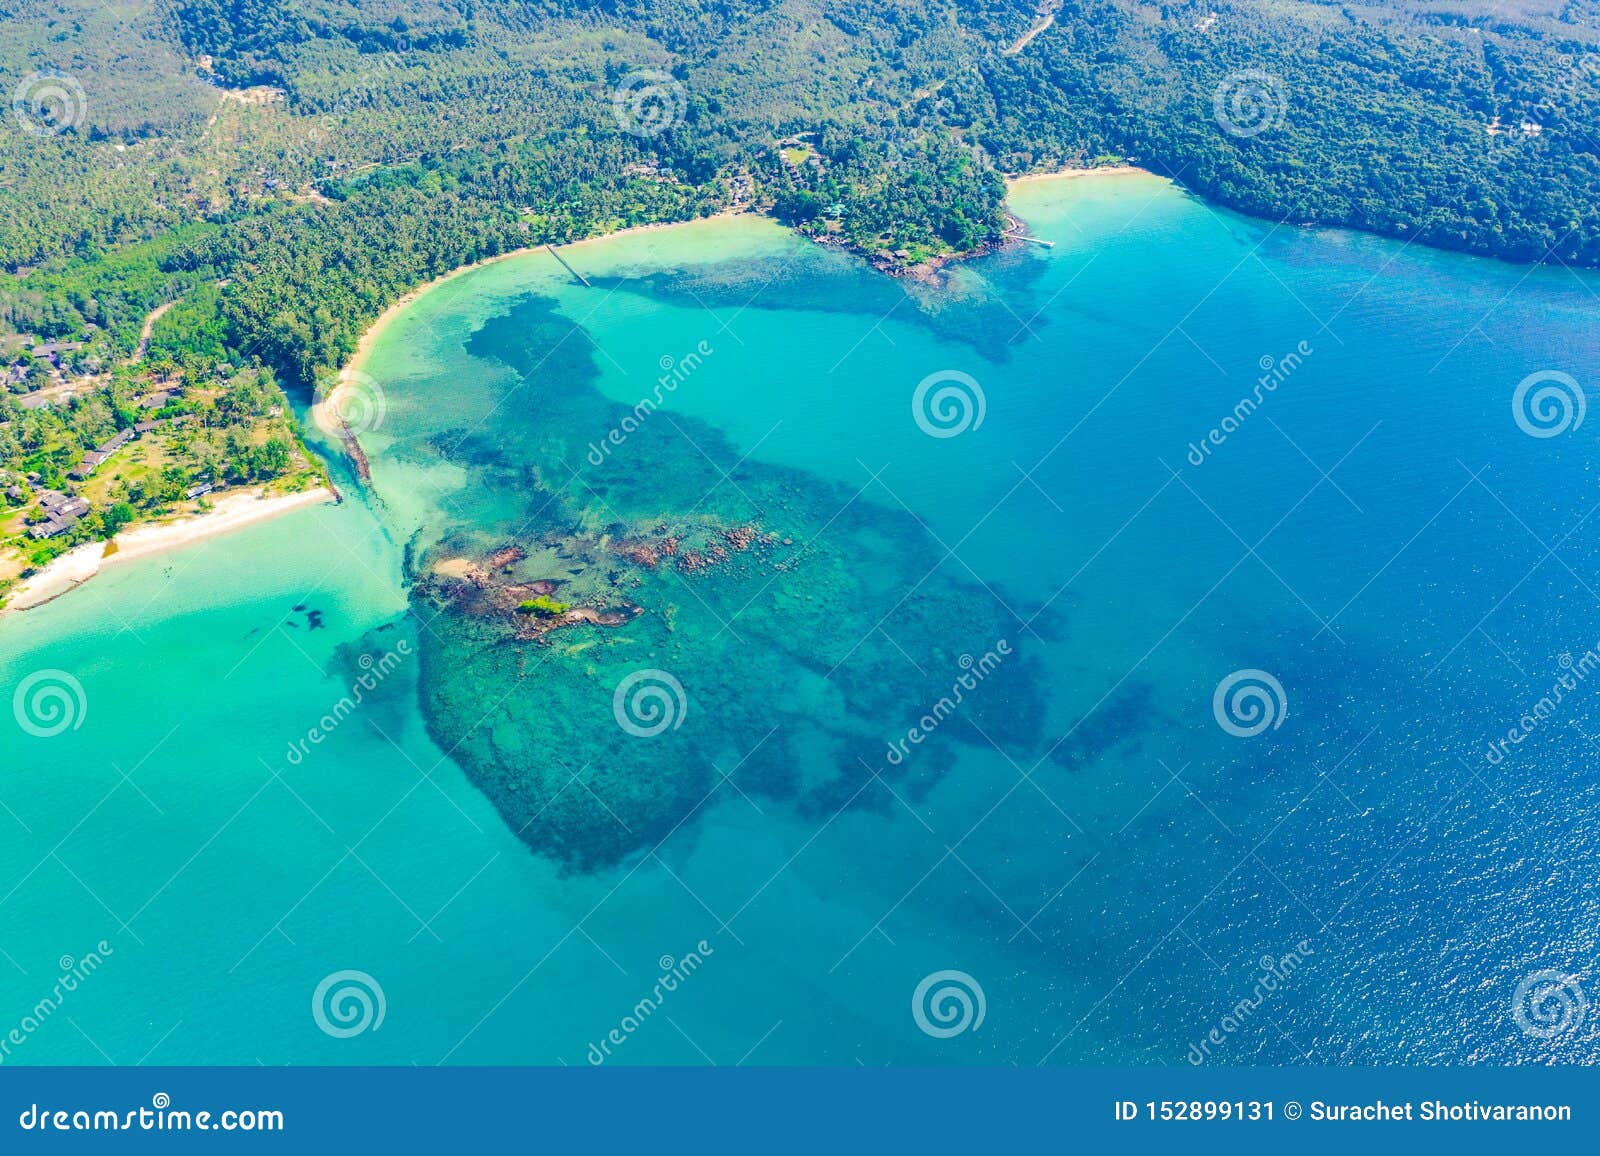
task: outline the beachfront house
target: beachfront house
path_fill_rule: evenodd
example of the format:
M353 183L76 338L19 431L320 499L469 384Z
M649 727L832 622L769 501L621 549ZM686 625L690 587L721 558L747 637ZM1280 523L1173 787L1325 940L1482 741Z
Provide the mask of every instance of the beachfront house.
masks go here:
M90 504L83 498L64 494L53 490L41 490L39 494L39 501L45 515L44 519L28 528L30 535L37 539L52 538L73 528L80 518L90 511Z
M69 472L69 476L78 480L88 479L96 469L130 441L135 435L135 429L126 429L119 432L95 449L85 454L81 462Z

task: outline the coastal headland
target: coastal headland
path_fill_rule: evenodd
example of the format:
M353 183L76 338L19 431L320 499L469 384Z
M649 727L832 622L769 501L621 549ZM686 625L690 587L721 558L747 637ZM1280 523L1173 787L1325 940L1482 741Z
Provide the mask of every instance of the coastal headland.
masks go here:
M273 494L259 488L229 494L219 499L209 511L167 522L143 524L126 530L109 540L86 543L58 557L18 583L0 614L31 609L73 591L106 567L185 547L289 512L341 500L336 491L326 485L307 490Z

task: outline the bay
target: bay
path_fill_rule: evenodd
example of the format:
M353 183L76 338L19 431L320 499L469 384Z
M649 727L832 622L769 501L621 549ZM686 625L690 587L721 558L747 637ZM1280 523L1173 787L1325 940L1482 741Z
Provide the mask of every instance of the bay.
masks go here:
M12 731L0 793L0 973L19 1022L101 940L103 964L11 1050L6 1062L293 1063L1265 1063L1582 1061L1600 1054L1593 1016L1548 1037L1523 1030L1530 975L1591 979L1596 919L1592 737L1600 735L1584 658L1599 638L1591 426L1531 437L1512 407L1519 383L1581 389L1600 349L1592 276L1482 262L1347 233L1274 226L1220 212L1151 177L1104 176L1021 184L1012 205L1043 241L952 267L943 290L893 282L751 217L639 232L568 248L586 288L537 251L446 280L399 314L363 361L372 489L343 482L349 500L123 568L0 628L5 687L52 669L82 685L77 727L51 737ZM318 1024L317 986L340 971L361 971L383 995L382 1023L345 1039ZM508 606L547 579L554 598L638 611L622 624L565 626L536 641ZM1236 672L1266 673L1271 722L1214 708L1215 692ZM913 1006L921 982L949 971L969 1003ZM634 703L616 689L638 671L666 693ZM929 1034L941 1009L969 1022L958 1035ZM1526 739L1490 751L1526 715Z

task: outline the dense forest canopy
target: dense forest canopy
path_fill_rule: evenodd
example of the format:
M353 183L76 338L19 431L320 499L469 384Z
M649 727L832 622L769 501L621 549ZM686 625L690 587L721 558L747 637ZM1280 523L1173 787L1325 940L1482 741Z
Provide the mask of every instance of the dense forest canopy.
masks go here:
M812 235L872 255L890 271L994 242L1005 229L1001 173L1129 159L1230 206L1278 220L1341 224L1514 260L1600 264L1600 0L1515 0L1490 6L1453 0L1148 2L1133 0L499 0L158 0L109 8L82 0L25 0L4 18L0 70L15 99L0 135L0 330L46 338L87 338L81 369L129 349L154 306L180 297L155 330L153 348L174 358L263 363L290 384L307 388L347 359L362 328L403 289L466 262L530 243L571 239L623 224L690 217L732 205L764 208Z

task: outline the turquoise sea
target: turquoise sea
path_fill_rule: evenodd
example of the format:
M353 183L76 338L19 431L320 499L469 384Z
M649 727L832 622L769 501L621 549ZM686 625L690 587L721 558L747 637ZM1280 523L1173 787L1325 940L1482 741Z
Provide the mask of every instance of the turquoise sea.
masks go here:
M348 499L107 572L67 598L0 623L0 684L12 702L0 775L0 1027L6 1063L863 1063L1544 1063L1600 1060L1597 746L1600 742L1599 416L1583 420L1600 353L1600 278L1490 263L1343 232L1280 227L1223 213L1150 176L1102 176L1019 185L1012 207L1044 241L955 266L944 289L893 282L757 218L719 219L569 247L586 288L539 251L482 267L433 288L390 325L360 367L356 394L373 483L338 477ZM573 605L603 619L542 630Z

